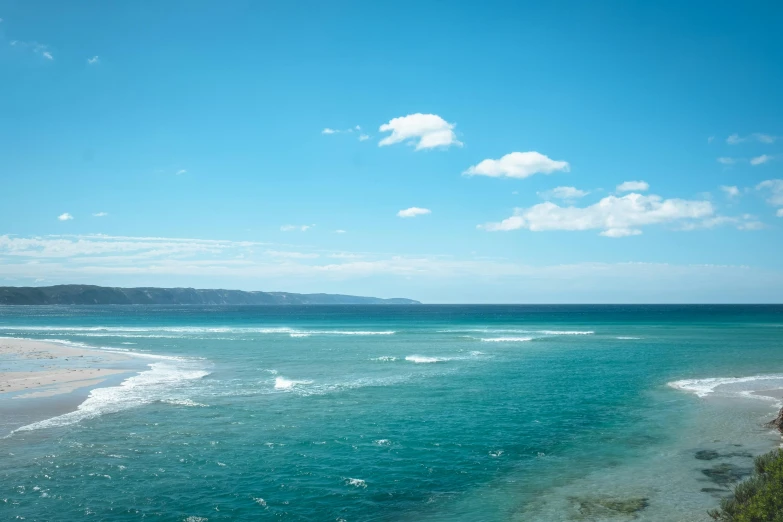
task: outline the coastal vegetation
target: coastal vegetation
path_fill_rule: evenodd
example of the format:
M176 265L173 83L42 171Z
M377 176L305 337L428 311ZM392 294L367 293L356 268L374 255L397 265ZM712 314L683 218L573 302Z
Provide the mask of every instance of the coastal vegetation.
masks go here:
M752 476L736 486L732 495L722 500L719 508L708 512L712 519L721 522L783 522L783 450L778 449L755 458Z
M216 289L169 288L142 287L138 288L103 287L92 285L57 285L45 287L0 287L0 305L133 305L144 304L167 305L314 305L421 304L417 301L401 298L386 299L335 294L301 294L282 292L247 291Z

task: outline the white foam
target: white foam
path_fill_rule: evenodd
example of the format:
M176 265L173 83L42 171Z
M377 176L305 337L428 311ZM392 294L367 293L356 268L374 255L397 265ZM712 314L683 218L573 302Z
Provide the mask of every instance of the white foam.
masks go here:
M172 337L163 334L213 334L217 333L264 334L283 334L322 335L394 335L396 331L386 330L379 331L365 330L303 330L286 327L203 327L183 326L179 327L159 326L140 327L118 326L0 326L0 331L53 332L67 332L74 335L115 337Z
M283 377L276 377L275 382L274 388L280 390L290 390L297 386L313 384L313 381L307 380L290 380Z
M160 401L167 404L183 406L194 407L208 407L208 404L199 403L187 398L185 399L165 399Z
M298 338L309 337L312 335L309 333L292 333L291 332L290 337L294 338Z
M499 337L495 338L481 338L480 340L483 342L525 342L530 341L534 339L533 337Z
M397 357L391 356L380 356L375 358L369 359L374 361L389 362L393 362L397 360Z
M641 337L623 336L617 336L616 339L621 340L638 340L642 339Z
M425 356L417 355L405 356L405 360L410 362L417 363L434 363L448 361L450 358L434 357Z
M547 330L543 330L539 332L545 335L591 335L595 333L594 331L567 331Z
M381 446L389 446L391 445L391 441L388 439L379 439L374 441L375 444Z
M349 478L345 479L345 484L348 485L360 488L365 488L367 487L366 482L365 480L354 478Z
M25 431L69 425L106 414L118 412L159 401L188 401L187 392L190 385L195 381L208 375L204 363L198 360L185 360L179 359L175 361L165 361L150 363L149 370L144 371L125 380L118 386L93 389L86 400L75 411L18 428L14 432Z
M783 389L783 375L762 375L760 376L754 376L731 378L686 379L667 383L668 386L676 389L693 393L699 397L705 397L714 393L718 393L722 395L750 397L768 400L769 398L757 395L753 395L753 392L762 390L777 386ZM763 381L763 387L757 386L758 381Z

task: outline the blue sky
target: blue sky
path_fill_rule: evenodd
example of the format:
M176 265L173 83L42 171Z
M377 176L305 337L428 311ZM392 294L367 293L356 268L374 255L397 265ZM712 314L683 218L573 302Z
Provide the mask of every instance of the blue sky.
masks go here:
M0 0L0 192L0 284L23 286L62 283L214 287L410 297L433 302L780 302L783 291L783 40L779 32L783 6L775 2L338 2L53 2Z

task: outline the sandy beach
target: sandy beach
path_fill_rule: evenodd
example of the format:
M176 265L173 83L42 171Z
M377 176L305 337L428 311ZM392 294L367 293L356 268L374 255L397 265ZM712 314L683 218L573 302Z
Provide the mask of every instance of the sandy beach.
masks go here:
M33 340L10 338L0 338L0 397L9 397L15 399L40 398L69 393L79 389L98 385L107 378L113 375L133 371L127 366L132 357L119 353L59 345L55 343Z

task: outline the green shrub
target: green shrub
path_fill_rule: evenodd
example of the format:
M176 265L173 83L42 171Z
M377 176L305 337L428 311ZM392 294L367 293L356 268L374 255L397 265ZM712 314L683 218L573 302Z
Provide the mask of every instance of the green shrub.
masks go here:
M760 456L755 459L754 473L752 477L736 486L732 496L722 500L720 508L708 513L714 520L722 522L783 522L783 450L779 449Z

